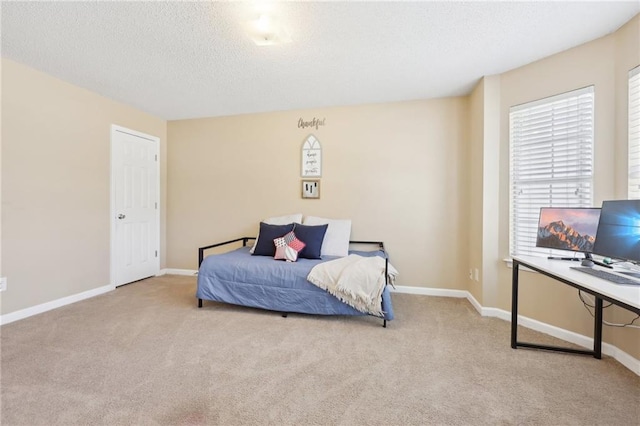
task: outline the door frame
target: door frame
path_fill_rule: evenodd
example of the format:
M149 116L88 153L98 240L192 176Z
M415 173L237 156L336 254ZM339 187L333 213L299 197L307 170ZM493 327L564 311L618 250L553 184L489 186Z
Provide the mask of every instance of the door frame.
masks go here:
M159 275L160 269L161 248L160 217L161 202L160 183L161 179L160 174L160 138L114 124L112 123L110 133L110 207L109 211L110 223L110 285L116 289L115 276L116 266L116 257L115 252L116 248L115 239L116 218L115 193L114 150L114 139L117 132L126 133L138 137L152 141L156 144L157 151L156 172L156 190L158 207L155 214L158 249L158 255L156 258L155 275Z

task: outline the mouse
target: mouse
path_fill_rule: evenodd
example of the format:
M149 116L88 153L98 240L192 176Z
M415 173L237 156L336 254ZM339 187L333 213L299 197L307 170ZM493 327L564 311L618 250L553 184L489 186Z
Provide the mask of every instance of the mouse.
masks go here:
M581 261L581 265L584 266L588 267L592 267L594 266L594 262L590 259L584 259Z

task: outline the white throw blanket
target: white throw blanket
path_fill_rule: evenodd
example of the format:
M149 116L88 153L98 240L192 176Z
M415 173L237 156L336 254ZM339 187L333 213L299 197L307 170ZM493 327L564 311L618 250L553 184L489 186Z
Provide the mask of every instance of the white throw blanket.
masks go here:
M384 313L382 309L382 295L385 285L385 259L379 256L365 257L357 255L349 255L349 256L315 265L307 277L308 281L332 294L343 302L362 312L382 317ZM393 285L398 272L390 263L388 269L389 282Z

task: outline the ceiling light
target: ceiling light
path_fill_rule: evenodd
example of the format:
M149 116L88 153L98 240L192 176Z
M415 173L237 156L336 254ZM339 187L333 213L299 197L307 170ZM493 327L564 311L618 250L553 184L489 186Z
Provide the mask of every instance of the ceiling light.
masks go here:
M279 44L291 42L291 37L283 26L272 16L265 14L261 14L257 19L249 21L247 24L247 32L256 45L261 46Z

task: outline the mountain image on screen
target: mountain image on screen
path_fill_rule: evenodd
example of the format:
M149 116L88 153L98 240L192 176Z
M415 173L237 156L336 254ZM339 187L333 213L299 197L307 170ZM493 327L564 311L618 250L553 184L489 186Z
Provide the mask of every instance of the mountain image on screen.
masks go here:
M586 235L582 235L570 226L565 225L563 221L555 221L543 227L539 227L537 238L540 246L575 251L592 252L595 240L595 236Z

